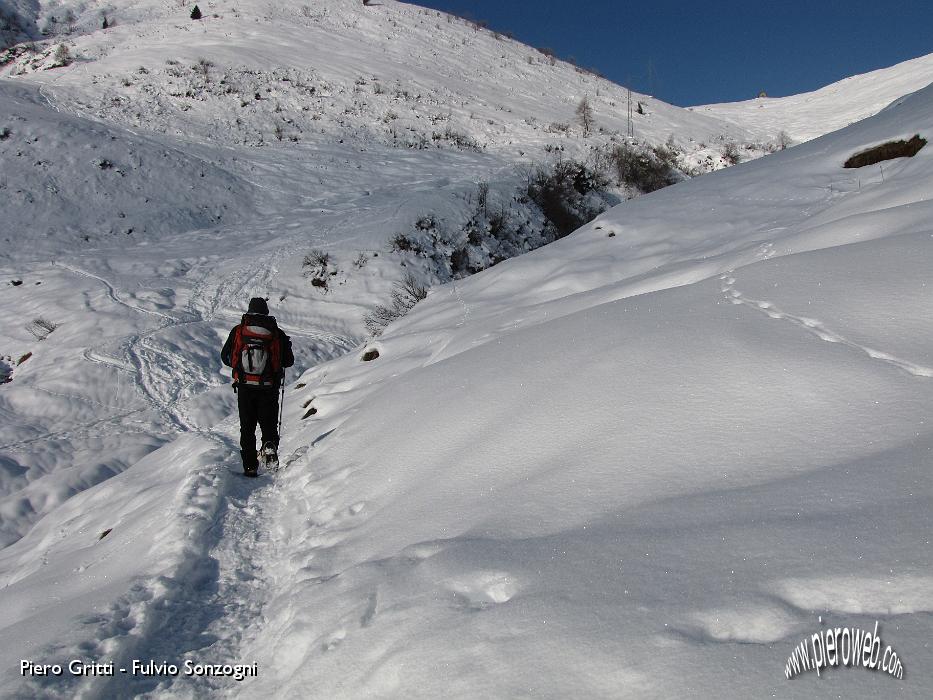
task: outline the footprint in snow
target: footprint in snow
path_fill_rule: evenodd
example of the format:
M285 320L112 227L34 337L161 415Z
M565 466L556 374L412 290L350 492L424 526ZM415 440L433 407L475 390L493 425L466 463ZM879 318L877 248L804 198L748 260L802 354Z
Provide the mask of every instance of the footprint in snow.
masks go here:
M468 610L481 610L494 605L506 603L516 595L519 589L516 579L508 573L502 572L478 572L473 574L449 580L446 587L454 593L456 599Z
M449 546L441 541L429 541L408 546L401 552L401 556L413 563L417 563L430 558L444 551Z
M741 304L766 314L769 318L788 321L810 332L818 338L826 342L843 345L867 354L870 358L888 363L914 376L923 377L933 377L933 368L926 367L898 358L893 355L861 345L827 329L823 323L816 319L788 314L780 311L770 302L745 298L740 292L731 286L735 280L730 276L720 277L728 286L722 287L722 292L731 303L735 305Z
M346 637L346 630L340 629L329 636L322 646L322 650L326 653L334 650L343 642Z
M696 612L689 615L683 623L674 625L674 630L687 638L702 642L770 644L792 636L799 624L797 618L780 605L750 602L740 604L734 608L722 608Z

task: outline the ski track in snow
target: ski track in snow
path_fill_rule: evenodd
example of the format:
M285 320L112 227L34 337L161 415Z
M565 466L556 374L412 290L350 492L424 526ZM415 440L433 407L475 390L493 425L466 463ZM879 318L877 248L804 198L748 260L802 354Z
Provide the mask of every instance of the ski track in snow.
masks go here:
M895 356L889 353L857 343L827 327L822 321L809 317L799 316L785 312L769 301L755 299L745 296L735 287L736 281L733 270L720 276L721 290L726 300L735 305L743 305L772 319L787 321L826 342L842 345L863 353L876 360L884 362L915 377L928 378L933 377L933 369Z

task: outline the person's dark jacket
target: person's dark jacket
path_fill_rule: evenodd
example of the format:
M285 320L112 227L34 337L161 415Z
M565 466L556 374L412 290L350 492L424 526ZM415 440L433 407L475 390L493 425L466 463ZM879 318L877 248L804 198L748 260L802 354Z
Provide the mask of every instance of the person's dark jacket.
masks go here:
M275 330L278 334L280 342L280 363L282 368L293 367L294 359L290 337L278 328L274 317L259 313L248 313L243 315L241 324L256 325ZM221 352L221 359L224 365L233 367L232 350L236 329L240 326L236 326L230 332ZM278 388L281 383L281 377L275 377L273 388Z

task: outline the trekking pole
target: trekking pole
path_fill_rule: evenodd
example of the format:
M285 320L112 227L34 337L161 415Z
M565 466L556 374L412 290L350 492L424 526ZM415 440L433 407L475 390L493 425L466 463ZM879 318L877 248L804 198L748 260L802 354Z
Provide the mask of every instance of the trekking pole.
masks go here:
M281 441L281 430L284 406L285 388L285 371L283 368L282 372L281 383L281 392L280 407L278 425L277 432Z

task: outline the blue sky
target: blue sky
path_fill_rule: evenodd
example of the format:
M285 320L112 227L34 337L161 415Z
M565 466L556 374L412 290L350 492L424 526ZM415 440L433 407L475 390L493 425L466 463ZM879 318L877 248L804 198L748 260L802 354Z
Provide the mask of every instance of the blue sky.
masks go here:
M417 0L416 4L487 21L491 29L512 33L517 39L533 46L551 48L562 58L573 56L579 65L595 69L612 80L680 106L747 99L763 90L773 97L809 91L848 76L873 70L933 52L933 2L929 0L786 0L766 3L753 0L712 0L708 2L589 0Z

